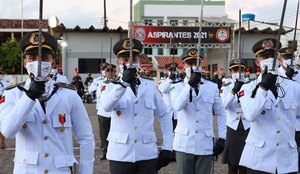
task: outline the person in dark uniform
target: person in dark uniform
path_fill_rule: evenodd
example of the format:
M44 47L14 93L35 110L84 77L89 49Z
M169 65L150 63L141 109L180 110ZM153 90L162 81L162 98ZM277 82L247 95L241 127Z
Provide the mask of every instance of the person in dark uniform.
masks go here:
M237 59L235 59L230 61L228 70L229 69L231 76L231 82L223 85L221 89L220 93L227 115L227 129L225 149L223 153L223 158L222 162L225 164L228 164L228 174L247 174L247 168L239 165L240 158L244 147L247 136L249 131L250 125L249 121L245 120L242 109L240 104L239 99L238 93L244 82L244 77L243 79L244 74L245 66L244 62L241 62L241 79L239 79L239 67L240 61Z

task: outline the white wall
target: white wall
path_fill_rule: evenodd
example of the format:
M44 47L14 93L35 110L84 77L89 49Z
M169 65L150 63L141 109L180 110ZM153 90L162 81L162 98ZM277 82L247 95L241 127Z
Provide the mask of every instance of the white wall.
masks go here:
M69 45L63 49L63 72L71 82L74 73L74 69L78 67L78 58L107 58L105 62L109 62L110 52L110 39L112 36L112 48L115 43L121 39L121 33L113 33L105 32L107 33L83 32L66 32L63 36L63 40ZM112 52L112 63L116 63L116 56ZM80 75L84 81L87 74L80 74ZM128 37L126 34L122 34L122 38ZM93 74L94 77L98 76L97 74Z
M200 17L201 7L200 5L145 5L144 14L145 17L165 17L163 16L172 17ZM225 12L225 6L221 5L220 6L214 5L205 5L203 8L203 16L206 17L222 17L226 15Z

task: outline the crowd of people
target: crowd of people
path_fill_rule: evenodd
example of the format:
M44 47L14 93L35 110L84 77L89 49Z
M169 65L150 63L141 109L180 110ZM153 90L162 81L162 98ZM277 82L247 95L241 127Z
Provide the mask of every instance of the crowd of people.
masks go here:
M282 44L271 38L263 39L254 44L252 49L256 56L255 63L261 69L256 78L250 78L249 69L245 63L238 59L231 60L228 65L229 75L221 74L220 80L216 71L211 79L206 71L196 63L198 58L201 63L202 57L198 57L198 50L194 48L189 49L180 56L184 66L184 74L179 72L178 64L171 62L165 66L164 76L158 86L146 71L140 71L138 57L144 46L139 40L123 39L114 44L113 51L118 58L116 65L104 63L100 66L99 77L93 79L90 74L83 84L80 76L76 74L70 84L64 76L58 74L55 63L55 57L58 47L56 39L46 32L41 33L43 38L41 64L38 63L38 32L32 32L24 35L19 44L24 56L24 64L28 72L28 78L25 82L11 86L3 78L3 72L0 72L0 146L5 149L4 138L16 138L16 146L14 165L14 173L22 174L43 173L70 173L77 172L85 174L93 174L95 141L90 120L82 101L84 85L88 86L87 92L95 94L96 104L103 155L100 160L109 160L109 169L111 174L154 174L172 161L176 161L176 174L210 174L213 168L213 161L221 158L222 162L228 165L228 174L266 174L270 173L293 174L298 172L298 148L300 144L300 82L297 67L292 65L293 49L286 47L278 51L279 59L274 59L276 44L280 48ZM79 170L73 165L78 163L73 153L72 131L80 147ZM154 128L154 116L159 120L163 140L159 149ZM213 123L213 116L217 117L217 124ZM130 50L132 50L132 59L130 59ZM121 69L117 75L117 66ZM277 61L281 65L275 67ZM213 132L217 126L217 133Z

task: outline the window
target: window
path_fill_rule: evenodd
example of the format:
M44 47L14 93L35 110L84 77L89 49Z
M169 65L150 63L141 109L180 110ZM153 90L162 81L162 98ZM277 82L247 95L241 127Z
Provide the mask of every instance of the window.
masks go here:
M178 20L170 20L170 25L173 26L178 26Z
M163 26L163 20L157 20L157 26Z
M104 58L79 58L78 61L79 73L99 73L99 65L106 62L106 59Z
M188 20L183 20L183 26L187 26L188 24Z
M163 55L163 48L158 48L158 55Z
M171 48L170 51L170 55L174 55L172 54L177 55L178 53L178 49L176 48Z
M152 48L144 48L144 53L147 55L152 55Z
M152 20L146 19L145 18L144 22L146 26L152 26Z
M293 40L289 40L291 41L288 41L288 47L292 47L293 43ZM294 49L297 49L297 39L294 44Z

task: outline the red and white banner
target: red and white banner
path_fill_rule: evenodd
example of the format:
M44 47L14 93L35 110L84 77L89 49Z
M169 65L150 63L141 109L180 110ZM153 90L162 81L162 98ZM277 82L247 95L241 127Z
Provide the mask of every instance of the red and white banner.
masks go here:
M170 42L175 43L198 43L199 33L199 27L169 26L133 26L133 38L139 40L145 44L157 44L155 43L164 44L169 44ZM202 27L201 36L201 44L224 43L231 43L231 34L232 32L230 27Z

